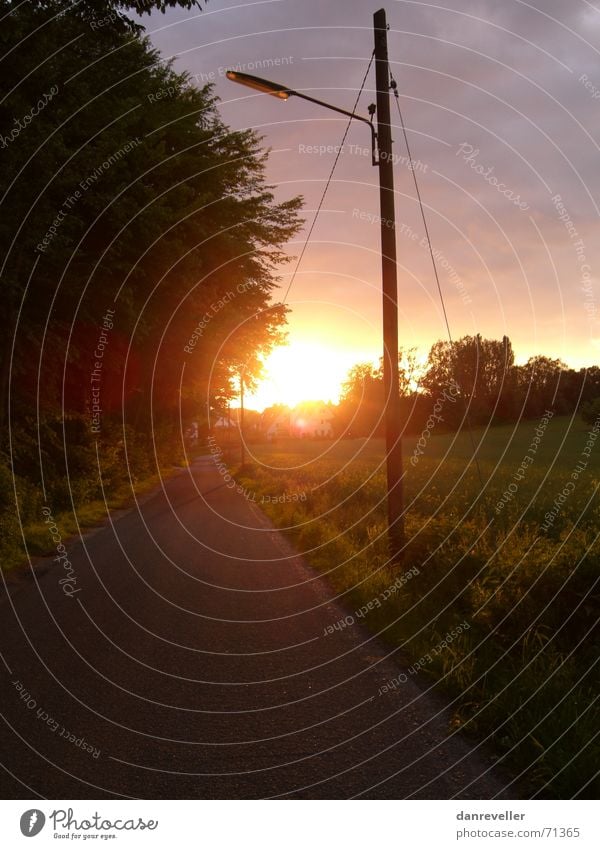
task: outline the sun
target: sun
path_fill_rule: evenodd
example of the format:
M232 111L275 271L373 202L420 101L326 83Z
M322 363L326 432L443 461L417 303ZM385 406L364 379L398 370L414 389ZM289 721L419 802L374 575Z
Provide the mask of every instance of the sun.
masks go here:
M265 361L265 377L259 385L255 393L248 395L247 407L262 410L275 404L284 404L293 407L304 401L313 400L338 402L342 385L351 367L357 362L357 351L337 349L317 342L298 342L274 349Z

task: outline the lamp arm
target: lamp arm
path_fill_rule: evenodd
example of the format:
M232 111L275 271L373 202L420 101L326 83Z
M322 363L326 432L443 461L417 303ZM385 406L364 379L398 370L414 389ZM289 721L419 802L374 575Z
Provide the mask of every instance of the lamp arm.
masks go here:
M295 96L364 123L368 125L371 131L372 153L372 165L379 165L379 159L377 145L377 134L373 124L373 116L376 109L373 103L369 108L371 120L328 103L269 80L229 69L226 73L228 79L267 94L286 100L291 96Z
M291 96L295 96L347 116L353 119L363 122L369 127L371 132L372 154L372 165L378 165L377 152L377 134L372 122L366 118L328 103L291 89L286 89L286 93Z

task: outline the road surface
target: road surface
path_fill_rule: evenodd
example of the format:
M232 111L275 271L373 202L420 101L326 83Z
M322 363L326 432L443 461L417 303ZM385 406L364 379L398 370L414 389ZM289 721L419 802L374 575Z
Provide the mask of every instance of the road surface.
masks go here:
M451 730L448 711L412 679L380 695L380 688L403 673L386 648L358 625L324 633L350 612L333 600L333 592L295 552L254 503L225 485L213 461L206 457L168 481L150 499L68 546L64 560L45 559L36 565L35 576L19 581L1 596L2 644L2 797L95 798L516 798L519 792L484 749Z

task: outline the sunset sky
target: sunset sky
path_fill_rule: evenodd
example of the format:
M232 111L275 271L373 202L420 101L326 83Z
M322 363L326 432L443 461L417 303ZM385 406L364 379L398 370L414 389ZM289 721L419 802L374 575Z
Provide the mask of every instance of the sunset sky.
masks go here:
M429 224L453 337L479 332L492 339L510 335L519 363L536 352L558 357L575 366L597 363L600 344L598 207L600 116L600 13L586 0L504 0L452 0L435 4L388 0L389 50ZM372 15L379 5L357 0L269 0L247 3L211 0L202 12L177 10L143 19L149 35L165 57L176 56L175 68L194 74L199 82L214 80L224 119L234 128L255 127L272 150L267 173L280 199L302 193L308 223L319 201L347 120L296 98L283 102L228 82L224 71L235 66L351 110L373 48ZM289 351L276 354L269 380L248 404L259 408L276 400L292 402L303 397L334 399L347 369L359 360L378 359L381 347L381 312L377 169L371 166L368 129L354 122L322 211L290 294ZM410 174L402 161L395 167L400 323L400 345L418 348L424 356L432 343L447 336ZM357 110L365 115L375 96L372 68ZM406 156L396 108L392 102L396 156ZM298 255L305 232L288 249ZM286 286L293 263L281 270Z

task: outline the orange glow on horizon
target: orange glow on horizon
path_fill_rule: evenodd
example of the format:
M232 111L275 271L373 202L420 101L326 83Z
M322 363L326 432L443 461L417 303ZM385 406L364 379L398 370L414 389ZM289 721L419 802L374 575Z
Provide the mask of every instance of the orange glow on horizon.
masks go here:
M267 407L277 404L283 404L293 407L303 402L311 400L338 403L342 385L350 369L358 362L375 361L378 357L371 352L364 352L350 348L333 347L320 342L308 341L298 341L274 349L265 361L265 376L254 393L247 395L247 407L261 411Z

